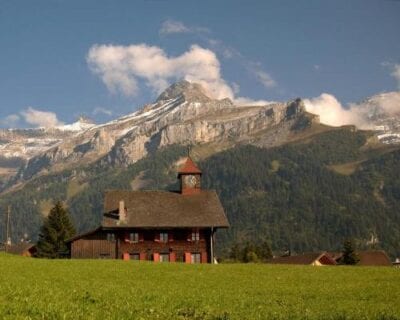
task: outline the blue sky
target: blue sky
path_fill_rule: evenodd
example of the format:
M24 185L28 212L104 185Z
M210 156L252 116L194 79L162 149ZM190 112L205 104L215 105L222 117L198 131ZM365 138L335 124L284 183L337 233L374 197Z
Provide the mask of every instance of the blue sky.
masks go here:
M184 1L160 0L132 1L10 1L0 0L0 126L34 126L74 121L81 113L101 122L128 113L153 100L165 85L181 78L204 81L215 96L227 95L234 99L249 98L255 100L284 101L298 97L312 98L328 92L344 105L380 92L399 90L400 80L400 1L393 0L327 1ZM50 115L48 122L40 121Z

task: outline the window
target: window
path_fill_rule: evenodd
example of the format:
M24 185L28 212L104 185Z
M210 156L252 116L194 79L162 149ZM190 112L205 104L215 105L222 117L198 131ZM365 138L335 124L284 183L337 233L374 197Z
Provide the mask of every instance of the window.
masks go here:
M164 232L161 232L160 235L160 242L168 242L168 233Z
M114 242L115 240L115 234L113 233L107 233L107 241Z
M129 236L129 241L135 243L139 242L139 234L136 232L132 232L134 233L130 233Z
M162 262L168 262L170 261L169 256L169 255L167 252L166 254L162 253L159 255L159 261Z
M200 239L200 234L198 230L193 230L191 236L191 240L194 241L199 241Z
M201 263L201 254L199 253L192 253L191 256L191 263L193 264L197 263Z

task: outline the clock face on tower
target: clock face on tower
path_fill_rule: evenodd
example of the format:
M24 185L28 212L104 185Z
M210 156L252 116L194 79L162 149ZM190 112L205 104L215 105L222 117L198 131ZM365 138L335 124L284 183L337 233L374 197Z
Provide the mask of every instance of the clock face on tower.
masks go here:
M197 184L197 177L194 175L187 175L184 177L184 181L186 186L191 188L195 188Z

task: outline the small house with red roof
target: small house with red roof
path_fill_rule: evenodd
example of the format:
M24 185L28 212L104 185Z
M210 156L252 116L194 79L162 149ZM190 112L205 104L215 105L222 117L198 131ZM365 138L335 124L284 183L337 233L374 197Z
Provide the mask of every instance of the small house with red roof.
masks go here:
M104 199L104 209L102 222L98 228L70 239L71 258L98 259L117 259L162 262L213 263L215 258L215 232L221 228L228 228L229 224L218 196L214 190L205 190L201 188L201 180L202 172L189 156L178 172L180 187L178 192L168 191L128 191L116 190L106 192Z
M311 253L305 253L297 255L289 256L276 257L267 261L267 263L276 264L281 264L304 265L320 266L333 265L337 265L336 261L326 252L313 252Z

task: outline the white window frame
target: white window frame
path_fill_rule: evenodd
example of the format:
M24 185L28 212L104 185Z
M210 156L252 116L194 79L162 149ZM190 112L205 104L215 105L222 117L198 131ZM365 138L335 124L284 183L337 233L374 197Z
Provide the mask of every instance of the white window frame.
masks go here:
M116 240L115 233L107 233L107 241L111 242L115 242Z
M200 239L200 231L198 230L193 230L191 234L191 241L199 241Z
M130 232L129 235L129 241L132 243L138 243L139 241L139 233L137 232Z
M168 232L160 232L159 237L160 242L165 243L167 243L169 241L169 237Z

